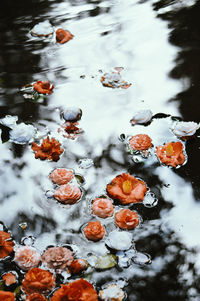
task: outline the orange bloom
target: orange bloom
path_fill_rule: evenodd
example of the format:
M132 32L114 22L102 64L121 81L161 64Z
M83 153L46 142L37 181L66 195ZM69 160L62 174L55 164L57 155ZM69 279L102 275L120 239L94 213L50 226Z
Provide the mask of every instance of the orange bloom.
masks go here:
M83 259L77 259L73 261L70 266L69 269L72 274L77 274L87 269L88 265L87 261Z
M61 285L61 289L60 287L53 295L51 299L51 301L98 301L97 293L93 286L87 281L81 278L65 285Z
M89 222L87 226L83 229L85 235L88 240L97 241L101 240L104 236L106 232L106 231L103 225L98 221Z
M62 203L65 204L73 204L77 202L81 197L81 191L78 186L72 185L74 184L64 184L66 185L61 185L54 193L53 197Z
M30 269L25 275L25 277L22 283L22 287L26 294L39 293L45 293L49 291L53 288L55 287L55 279L52 274L49 271L38 268L32 268L34 269Z
M48 301L44 296L38 293L34 293L29 295L28 295L26 299L26 301Z
M60 147L61 145L55 138L51 138L50 140L49 136L45 139L43 139L42 143L40 146L38 145L34 142L32 144L32 149L35 153L35 157L36 159L40 158L41 160L45 160L47 159L55 161L58 161L60 157L64 150Z
M70 31L64 30L61 28L60 28L56 30L56 41L61 44L63 44L67 42L72 39L73 39L74 35L69 32Z
M0 231L0 258L4 258L8 256L9 254L13 252L13 248L14 244L11 238L11 237L10 233L2 231Z
M14 301L15 300L15 296L14 293L6 291L0 291L0 301Z
M186 159L184 154L183 151L184 148L182 143L178 141L179 142L170 142L165 144L165 145L156 147L156 154L157 156L163 164L170 165L170 166L175 167L184 163L185 159Z
M74 178L74 174L73 171L65 169L66 168L58 168L54 170L53 170L50 175L49 177L53 183L57 184L58 185L62 185L66 184Z
M151 139L148 135L144 134L137 134L139 135L132 136L129 140L129 145L132 149L137 150L147 150L151 147L152 147Z
M141 180L135 178L128 173L127 174L123 173L122 175L119 175L114 178L111 183L107 185L107 191L109 195L113 198L118 200L124 205L132 203L142 202L147 191L147 187L145 183Z
M97 198L93 200L92 205L92 213L97 216L103 218L111 217L113 214L114 210L113 206L112 201L106 198Z
M52 85L47 81L37 81L37 82L33 84L33 85L34 91L35 89L38 93L45 94L51 94L53 89L54 89L54 85Z
M126 229L129 230L133 229L138 226L139 222L139 217L136 211L132 211L129 209L123 209L116 213L115 218L115 222L118 227L122 229Z
M15 274L11 272L7 273L2 276L2 278L6 286L9 286L15 283L16 283L17 279Z

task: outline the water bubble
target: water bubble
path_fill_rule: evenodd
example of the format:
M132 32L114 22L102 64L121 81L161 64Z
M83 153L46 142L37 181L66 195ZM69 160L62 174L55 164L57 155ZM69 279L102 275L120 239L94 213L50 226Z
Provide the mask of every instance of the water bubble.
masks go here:
M27 223L25 222L21 222L23 223L19 223L19 227L23 230L26 230L27 226Z
M54 194L54 191L50 190L48 190L47 192L46 190L45 196L48 198L52 198Z
M33 246L34 243L36 238L33 236L26 236L28 237L23 237L21 240L21 244L27 246Z
M80 159L78 162L79 168L85 169L89 168L94 165L94 163L92 159L86 158L84 159Z
M150 192L146 194L143 201L144 206L150 208L154 207L158 204L158 200L155 195L154 193L150 193Z
M122 133L122 135L121 133L118 139L122 142L124 142L126 138L125 134Z
M137 252L135 256L134 256L132 260L133 260L133 262L137 264L142 265L150 264L151 262L151 258L149 254Z

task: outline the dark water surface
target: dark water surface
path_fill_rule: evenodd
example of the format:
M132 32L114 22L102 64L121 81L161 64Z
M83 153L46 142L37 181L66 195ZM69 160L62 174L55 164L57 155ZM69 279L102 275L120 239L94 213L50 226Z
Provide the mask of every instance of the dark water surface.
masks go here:
M200 260L200 242L199 238L200 220L200 185L199 166L200 140L198 136L186 142L187 163L178 169L161 166L154 155L140 163L133 161L124 144L117 138L123 133L127 136L145 132L150 135L154 145L177 140L169 129L173 122L172 116L180 117L182 120L200 122L199 111L200 87L200 1L156 1L112 0L108 1L82 0L44 0L14 1L9 0L1 2L0 17L0 117L7 115L17 115L20 122L32 124L39 129L47 127L53 136L59 139L66 150L58 162L36 161L30 145L20 145L9 142L1 143L0 174L0 219L11 232L15 241L19 243L23 237L31 235L36 238L34 245L42 252L49 245L74 244L77 248L77 253L87 258L87 254L105 255L108 251L103 242L90 243L82 236L81 227L93 218L88 209L88 200L106 193L105 187L116 175L126 172L143 179L158 199L157 207L147 208L142 204L133 205L131 208L138 211L143 220L139 228L132 231L137 251L149 254L152 260L151 265L143 266L132 263L126 268L115 267L109 270L95 271L86 276L99 290L104 284L124 279L127 283L124 287L129 301L158 300L200 300L200 282L199 278ZM45 192L53 188L47 175L56 167L72 168L77 173L83 175L85 179L83 199L76 205L66 208L54 201L46 198ZM65 139L56 132L62 122L57 107L71 107L80 107L84 113L79 125L85 132L75 140ZM59 46L52 40L43 40L30 35L29 30L36 24L48 19L56 29L60 27L70 30L76 36L68 43ZM48 80L55 84L54 93L36 104L25 99L19 90L22 86L37 80ZM123 77L133 85L128 89L110 89L102 86L100 82L101 72L107 72L115 66L124 66ZM154 118L149 126L131 126L129 121L136 110L151 109L154 115L159 113L170 114L165 118ZM78 163L83 158L93 159L94 165L86 169L81 168ZM113 221L103 221L109 231L115 229ZM2 272L10 269L9 264L0 264ZM24 221L28 225L26 230L22 230L18 225ZM2 127L2 140L6 140L7 132Z

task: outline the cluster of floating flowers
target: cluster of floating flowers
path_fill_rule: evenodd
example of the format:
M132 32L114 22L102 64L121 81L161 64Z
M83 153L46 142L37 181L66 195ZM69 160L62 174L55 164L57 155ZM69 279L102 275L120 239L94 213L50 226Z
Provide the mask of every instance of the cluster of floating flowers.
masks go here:
M161 163L173 167L179 167L186 162L186 154L183 143L180 141L171 141L173 142L168 142L163 145L156 146L155 153L157 157ZM148 157L150 153L149 151L153 146L151 138L145 134L138 134L131 137L128 141L128 146L131 153L140 153L144 157ZM186 140L194 137L195 133L199 129L200 125L194 122L188 122L180 121L175 123L171 130L177 138L182 140ZM137 112L130 121L132 125L139 124L148 124L151 120L153 115L150 110L142 110Z

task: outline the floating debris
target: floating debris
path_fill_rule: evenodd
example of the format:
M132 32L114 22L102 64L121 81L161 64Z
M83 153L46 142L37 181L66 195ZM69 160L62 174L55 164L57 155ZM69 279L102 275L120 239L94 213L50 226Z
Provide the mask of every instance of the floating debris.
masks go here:
M45 22L41 22L35 25L30 32L31 34L31 35L39 37L47 37L51 36L54 32L54 28L53 27L48 20L43 21Z
M132 246L132 242L133 238L131 233L123 231L113 230L115 231L110 232L108 237L106 240L106 245L112 249L119 250L127 250Z
M23 223L19 223L19 227L23 230L26 230L27 228L27 223L25 222L21 222Z
M159 160L164 164L169 165L167 166L177 167L181 165L185 162L186 158L186 157L183 151L184 149L184 148L183 144L179 141L177 142L171 142L167 143L162 146L157 146L155 152Z
M16 125L17 120L18 122L18 117L16 116L6 115L5 117L0 119L0 124L1 124L8 127L9 128L13 129Z
M88 158L83 158L85 159L80 159L78 162L79 168L83 169L87 169L94 165L94 161L93 160Z
M142 202L147 191L147 188L146 183L132 176L128 173L127 174L123 173L122 175L119 175L114 178L111 183L107 185L107 191L110 196L114 199L116 199L120 201L123 205L128 204L140 202Z
M82 175L78 174L75 174L75 179L76 177L77 182L79 185L83 185L85 183L85 179Z
M122 133L122 135L121 133L118 139L120 140L118 141L124 142L126 138L126 135Z
M53 197L57 200L63 204L75 204L81 197L82 193L79 187L69 183L68 184L62 185L55 191Z
M198 129L199 129L200 125L194 122L188 122L180 121L182 122L177 122L173 128L172 129L173 133L178 137L184 138L185 137L190 137L194 135Z
M136 112L130 121L132 125L139 124L145 124L149 122L152 118L153 115L151 110L141 110L137 112Z
M154 207L158 204L158 200L155 195L155 194L151 192L147 192L147 193L144 198L143 203L145 207L150 208Z
M64 149L61 148L61 144L55 138L51 138L51 140L48 135L47 138L43 140L40 146L38 145L34 142L32 144L32 149L35 153L35 157L36 159L40 158L42 160L46 160L46 159L54 161L58 161L60 159L60 155L63 153Z
M64 270L65 268L70 266L74 259L73 254L73 253L69 248L65 247L57 246L59 247L53 247L47 248L47 249L42 256L42 260L43 264L49 268L49 269L53 269L59 272L59 270Z
M104 289L99 291L99 298L104 301L120 301L124 300L125 296L125 294L121 288L115 284L108 284Z
M104 236L106 232L106 231L103 225L98 221L92 221L88 223L86 227L84 227L83 231L85 235L85 236L88 240L97 241L101 240Z
M49 177L50 179L54 184L61 185L67 184L69 182L74 178L74 174L72 170L70 170L63 168L58 168L54 169L50 174Z
M114 71L109 73L106 73L102 76L100 82L101 80L102 85L107 87L114 88L121 88L126 89L130 87L131 85L131 84L123 80L122 80L120 72L121 72L121 70L117 72Z
M74 35L72 34L68 31L61 28L60 28L56 30L56 42L60 44L63 44L71 40L72 38L73 40Z
M81 119L82 115L82 110L80 108L74 107L70 107L66 108L67 109L61 111L60 113L61 119L62 117L65 121L74 122L75 122Z
M37 267L39 263L41 260L41 256L39 252L34 247L28 246L19 246L21 247L16 247L15 252L14 262L23 270L26 271L32 268Z
M10 142L11 141L17 144L25 144L31 142L35 136L37 131L35 127L31 125L28 125L24 123L20 123L20 124L15 125L12 130L11 130L9 134L10 138Z
M62 127L58 129L59 134L61 131L63 135L63 137L68 138L74 140L77 136L83 132L83 130L77 126L80 124L77 122L66 122L60 126Z
M137 252L133 258L132 259L134 263L141 265L146 265L151 263L151 258L149 254Z
M41 80L37 81L37 82L33 84L33 89L39 93L42 94L51 94L54 88L54 85L49 83L48 81L39 81Z
M92 213L97 216L103 218L105 218L113 216L114 210L113 204L111 200L107 198L97 198L92 201Z
M140 219L139 216L136 211L133 211L129 209L121 209L120 211L115 214L115 223L118 227L122 229L131 230L138 226L139 224Z
M124 251L119 251L115 254L118 256L118 266L122 268L126 268L128 267L130 262L130 258L127 257Z
M117 256L116 256L112 254L106 254L108 255L100 256L99 256L95 267L98 269L105 270L105 269L109 269L113 267L117 264Z
M152 140L151 139L148 135L144 134L137 134L139 135L132 136L129 140L129 147L134 150L142 151L147 150L153 146L152 144Z

